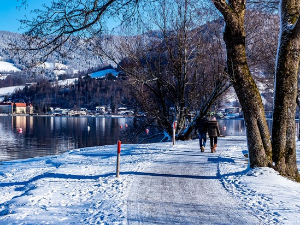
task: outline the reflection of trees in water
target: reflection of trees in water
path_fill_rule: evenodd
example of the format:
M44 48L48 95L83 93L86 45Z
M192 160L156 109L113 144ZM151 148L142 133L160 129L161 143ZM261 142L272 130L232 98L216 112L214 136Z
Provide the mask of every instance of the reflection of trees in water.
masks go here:
M244 120L220 120L219 122L220 130L221 134L225 136L238 136L245 135L245 129ZM225 126L225 130L224 128Z
M40 156L59 154L68 150L72 149L95 146L116 144L118 140L122 140L122 143L138 143L147 137L150 137L157 133L162 132L157 127L148 125L154 121L148 118L132 118L88 117L63 117L23 116L22 118L18 116L2 116L0 119L0 126L1 156L0 160L7 160L28 158ZM221 134L226 136L237 135L245 135L245 129L244 120L219 120ZM156 142L162 140L162 135L143 143ZM21 134L17 133L17 127L22 124L24 126ZM147 136L145 125L149 131ZM272 123L268 120L268 126ZM226 130L222 130L225 125ZM86 129L89 125L90 130ZM137 136L133 135L138 132Z
M7 155L7 157L0 160L6 160L28 158L40 156L59 154L68 150L78 148L105 145L116 144L123 134L120 129L120 124L124 123L123 128L128 123L128 127L132 126L132 122L133 118L115 118L93 117L48 117L38 116L34 117L24 116L4 116L0 118L0 126L2 134L11 134L10 142L3 140L8 135L0 137L1 143L5 144L2 148L4 152L2 155ZM23 133L21 134L17 133L17 127L22 127ZM88 126L91 128L88 130Z
M220 130L222 135L227 136L235 136L246 135L245 131L245 127L244 120L237 120L231 119L229 120L219 120ZM272 128L272 120L267 120L267 123L271 134ZM226 129L226 130L223 129L225 125Z
M138 117L136 118L132 118L132 119L128 125L122 132L122 136L125 143L150 143L162 141L162 140L164 136L162 127L157 125L157 121L153 118L142 117Z

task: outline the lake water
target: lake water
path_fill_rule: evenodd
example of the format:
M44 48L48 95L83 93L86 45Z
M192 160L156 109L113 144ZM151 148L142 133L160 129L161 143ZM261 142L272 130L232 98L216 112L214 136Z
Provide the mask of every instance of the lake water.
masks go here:
M41 156L60 154L69 150L86 147L107 145L116 144L118 140L122 140L122 143L137 143L146 137L146 132L133 140L129 141L125 138L125 132L132 127L135 122L135 118L91 117L61 117L39 116L0 116L0 161L5 161L19 159L23 159Z
M141 119L135 118L94 117L61 117L39 116L0 116L0 161L6 161L18 159L23 159L41 156L54 155L60 154L69 150L86 147L98 146L116 144L118 140L122 140L122 143L138 143L146 137L146 131L133 140L127 140L125 133ZM219 120L220 129L222 134L226 136L232 136L245 135L245 128L243 120ZM155 140L149 140L148 143L161 140L158 138Z
M227 136L242 136L246 134L245 131L245 129L244 120L239 119L233 120L235 119L232 119L228 120L218 120L219 124L220 131L222 135Z

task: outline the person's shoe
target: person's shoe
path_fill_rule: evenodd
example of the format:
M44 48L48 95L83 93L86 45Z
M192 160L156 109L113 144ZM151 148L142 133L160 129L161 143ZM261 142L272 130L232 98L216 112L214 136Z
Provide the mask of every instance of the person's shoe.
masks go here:
M213 146L214 150L215 153L216 151L217 144L214 144L214 148Z
M214 147L211 147L211 153L214 153L215 149L214 151Z
M201 152L204 152L204 146L201 146Z

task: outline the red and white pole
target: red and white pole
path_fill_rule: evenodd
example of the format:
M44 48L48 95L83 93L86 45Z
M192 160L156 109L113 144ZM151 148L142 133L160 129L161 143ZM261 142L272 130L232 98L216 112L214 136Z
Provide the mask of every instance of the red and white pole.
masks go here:
M173 139L172 137L173 141L173 147L175 144L175 135L176 131L177 121L174 121L173 124Z
M117 160L116 173L116 177L119 178L120 172L120 160L121 146L121 141L118 141L117 146Z

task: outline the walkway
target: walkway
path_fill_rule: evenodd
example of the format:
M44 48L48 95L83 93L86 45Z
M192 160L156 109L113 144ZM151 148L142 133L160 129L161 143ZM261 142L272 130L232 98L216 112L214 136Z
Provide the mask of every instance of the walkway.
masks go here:
M150 165L142 171L138 171L133 181L128 200L128 224L259 224L258 219L253 215L251 210L245 209L238 199L234 199L224 188L218 178L218 154L222 149L217 149L217 153L211 154L206 148L206 152L201 153L198 146L191 147L179 144L172 148Z

